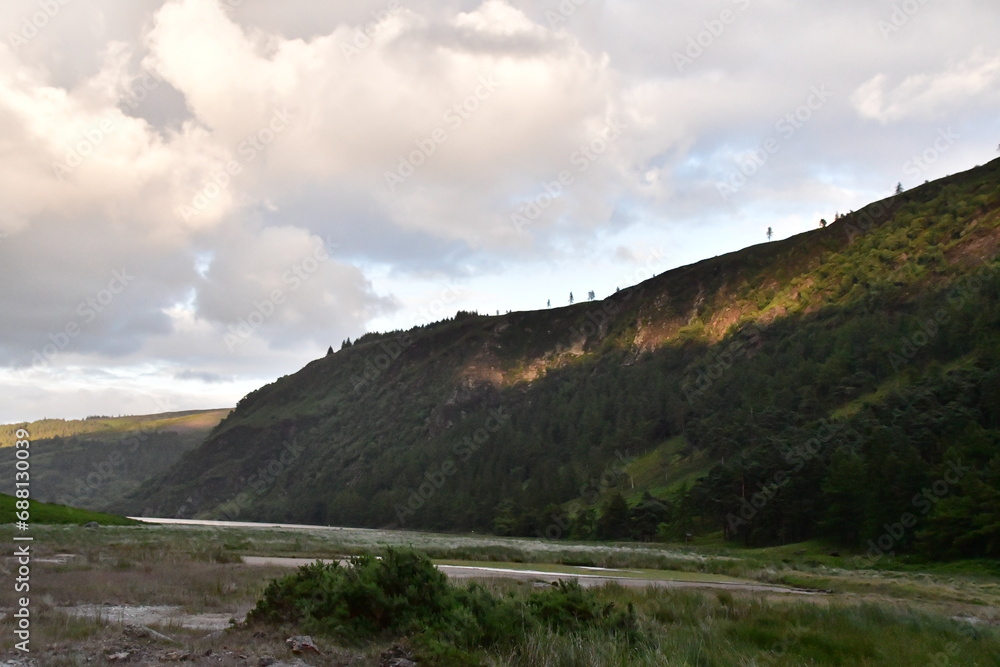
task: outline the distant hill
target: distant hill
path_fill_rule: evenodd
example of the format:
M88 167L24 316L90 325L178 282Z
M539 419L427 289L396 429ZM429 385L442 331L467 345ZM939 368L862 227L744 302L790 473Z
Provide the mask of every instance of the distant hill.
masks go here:
M490 530L505 534L648 539L713 534L755 545L823 537L860 549L879 542L892 550L918 549L932 555L1000 553L1000 184L1000 160L871 204L812 231L674 269L599 301L495 317L470 313L410 331L365 335L353 344L247 395L202 445L187 453L167 473L132 493L119 508L135 514L457 530Z
M232 409L214 409L121 417L95 417L82 420L49 419L33 422L0 426L1 442L8 446L13 444L16 430L24 427L31 435L31 485L33 498L95 510L103 509L121 499L151 477L162 473L179 460L182 454L200 444ZM15 459L11 455L0 458L0 492L13 493Z
M35 524L77 524L81 525L91 522L96 522L102 525L139 525L141 522L125 517L55 504L46 503L32 500L30 505L29 526ZM15 519L16 505L16 498L6 494L0 494L0 523L13 523Z

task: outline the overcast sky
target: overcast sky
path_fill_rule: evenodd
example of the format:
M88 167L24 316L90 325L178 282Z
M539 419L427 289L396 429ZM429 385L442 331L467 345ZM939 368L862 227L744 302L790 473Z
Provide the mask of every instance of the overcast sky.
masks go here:
M842 1L730 0L690 3L625 0L359 0L335 3L301 0L3 0L0 20L0 421L230 406L253 389L370 330L405 328L466 309L490 312L560 306L593 290L598 298L670 268L766 241L768 226L781 239L890 194L898 181L907 187L992 160L1000 140L1000 4L993 0Z

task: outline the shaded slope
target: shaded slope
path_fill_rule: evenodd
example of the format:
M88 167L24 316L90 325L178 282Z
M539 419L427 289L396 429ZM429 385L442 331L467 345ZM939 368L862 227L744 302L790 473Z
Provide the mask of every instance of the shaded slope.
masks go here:
M147 479L164 473L187 451L202 443L214 427L229 413L230 409L176 412L126 417L93 417L83 420L48 420L1 426L0 430L9 432L9 436L2 439L5 444L13 445L15 429L24 428L31 434L31 481L33 498L98 511L117 502ZM11 456L0 459L0 492L13 493L15 459Z
M469 315L406 332L366 335L354 344L246 396L203 446L187 454L168 474L129 498L127 511L152 515L218 517L342 524L460 529L485 528L517 533L572 532L553 512L594 510L610 486L622 485L622 465L676 437L687 443L662 473L694 456L715 464L709 480L739 455L765 462L767 442L794 427L802 432L867 395L879 400L949 363L963 361L982 375L994 369L995 261L1000 240L1000 160L874 204L818 230L674 269L598 302L496 317ZM673 499L689 508L667 522L716 529L723 527L702 496ZM952 317L911 354L904 344L944 307ZM822 522L818 516L788 534L810 534ZM967 295L960 307L951 308L949 298L957 288ZM979 271L980 288L961 287Z

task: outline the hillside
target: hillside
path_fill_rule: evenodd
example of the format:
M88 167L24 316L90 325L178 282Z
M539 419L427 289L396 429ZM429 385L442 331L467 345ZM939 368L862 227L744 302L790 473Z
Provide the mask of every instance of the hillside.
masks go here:
M35 501L31 501L30 506L29 525L33 526L39 524L74 524L83 525L93 521L103 525L114 525L119 526L138 525L142 522L120 516L70 507L59 504L53 504ZM3 523L13 523L16 511L17 498L6 494L0 494L0 516L4 517Z
M203 442L212 429L229 413L230 408L119 417L93 417L82 420L49 419L33 422L0 426L0 443L13 444L15 430L24 427L31 435L31 481L33 498L94 510L102 509L124 497L149 478L162 474L180 459L182 454ZM0 492L13 493L15 459L3 456L0 467Z
M187 453L168 473L133 493L118 509L137 514L459 530L485 529L507 534L644 539L715 533L752 544L826 537L860 549L911 513L918 516L890 540L892 549L919 548L936 555L1000 549L1000 411L1000 263L1000 160L869 205L821 229L674 269L598 302L492 317L470 314L409 331L370 335L246 396L203 445ZM922 488L945 490L918 505Z

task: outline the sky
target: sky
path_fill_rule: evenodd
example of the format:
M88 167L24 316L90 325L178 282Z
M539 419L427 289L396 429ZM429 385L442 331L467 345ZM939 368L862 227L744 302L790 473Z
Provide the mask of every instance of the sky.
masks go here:
M703 3L585 0L358 0L336 4L304 0L4 0L0 14L0 422L233 406L245 394L368 332L404 329L469 310L490 313L561 306L594 290L597 299L674 267L760 243L815 229L820 221L921 183L993 160L1000 141L1000 4L995 0L794 2L790 0L713 0Z

